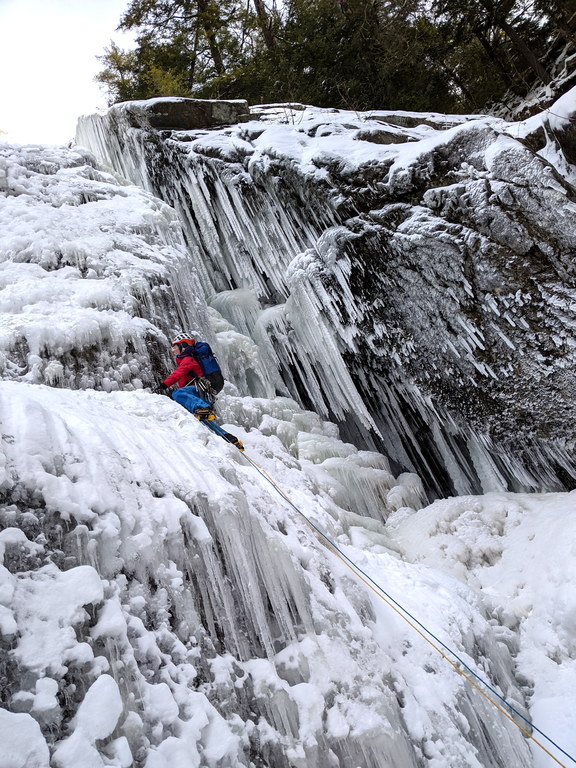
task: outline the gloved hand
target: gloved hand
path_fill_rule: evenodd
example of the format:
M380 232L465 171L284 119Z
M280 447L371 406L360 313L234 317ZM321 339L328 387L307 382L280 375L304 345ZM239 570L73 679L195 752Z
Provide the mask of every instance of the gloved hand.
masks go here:
M158 385L151 390L155 394L163 394L167 395L168 393L168 388L163 382Z

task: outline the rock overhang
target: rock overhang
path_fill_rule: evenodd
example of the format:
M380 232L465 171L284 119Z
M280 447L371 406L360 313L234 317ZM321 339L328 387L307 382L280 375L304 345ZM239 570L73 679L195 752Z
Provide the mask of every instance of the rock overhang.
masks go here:
M230 100L216 100L173 97L151 99L143 101L122 102L110 108L111 112L122 111L133 127L147 129L152 128L158 130L178 130L182 131L204 129L240 123L251 119L247 101L242 99Z

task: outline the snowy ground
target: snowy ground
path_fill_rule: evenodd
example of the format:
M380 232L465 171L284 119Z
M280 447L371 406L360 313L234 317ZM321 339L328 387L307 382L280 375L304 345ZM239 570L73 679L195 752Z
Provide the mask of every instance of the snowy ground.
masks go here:
M291 509L239 454L167 399L142 392L73 392L8 382L0 386L5 463L1 486L15 504L3 507L1 542L9 565L20 565L18 575L2 570L2 634L15 642L11 655L20 672L21 690L13 691L9 709L26 714L4 714L3 734L25 733L29 752L48 754L35 721L49 731L68 718L80 680L88 689L69 725L72 734L56 744L52 764L63 768L101 764L96 745L104 738L110 765L129 765L127 755L145 751L150 766L188 766L192 749L198 765L234 765L254 725L224 719L211 702L216 693L253 686L256 701L271 699L267 738L284 743L293 765L311 765L319 734L381 753L393 765L411 765L414 758L405 739L418 746L415 752L430 767L491 765L495 743L482 755L463 736L488 717L503 760L516 753L516 765L531 765L514 733L420 637L325 550L300 516ZM574 495L541 500L510 496L444 501L415 514L419 486L413 475L394 480L382 458L337 441L332 427L283 398L271 402L238 397L231 392L222 396L221 420L234 425L250 456L286 490L293 502L351 558L478 672L499 681L500 691L524 711L511 677L511 651L543 726L566 747L572 737L566 706L573 671L566 634L570 620L570 594L564 594L563 614L552 622L550 599L533 618L517 595L526 579L525 564L514 557L514 548L537 531L533 518L556 502L566 511ZM510 562L496 563L506 588L488 590L497 579L485 579L486 600L476 584L465 584L474 562L505 548L510 539ZM228 650L207 660L205 630L218 623ZM190 686L206 662L212 669L197 692ZM523 529L519 504L532 502L534 512ZM196 585L213 593L190 601L189 592ZM283 729L294 716L299 725L291 737ZM393 512L389 525L382 524L386 510ZM550 674L552 652L559 675ZM537 756L536 767L550 764ZM483 523L488 531L477 541Z
M574 589L576 544L576 491L566 494L488 494L476 497L461 497L439 501L415 513L411 510L399 510L388 519L386 530L392 541L410 562L426 564L467 584L480 595L499 637L510 646L515 656L518 678L530 693L530 714L533 722L573 756L576 752L573 706L576 687L576 593ZM536 752L536 765L554 764Z

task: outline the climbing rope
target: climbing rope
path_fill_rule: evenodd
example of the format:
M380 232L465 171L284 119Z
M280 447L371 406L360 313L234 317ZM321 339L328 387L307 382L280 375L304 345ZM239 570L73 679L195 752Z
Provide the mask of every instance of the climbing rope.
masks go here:
M569 122L576 122L576 118L569 116L559 114L554 112L548 108L547 108L543 111L549 114L565 120Z
M272 477L249 456L244 451L243 456L256 471L269 482L278 493L306 522L326 546L372 591L390 607L488 701L552 759L560 768L568 768L547 747L533 735L534 730L573 763L576 764L576 759L562 748L552 739L523 715L488 683L481 677L459 656L390 595L354 562L314 523L303 513L277 484ZM484 690L481 684L511 711L509 713ZM511 716L512 712L528 726L525 727ZM451 658L447 654L451 655L456 661Z

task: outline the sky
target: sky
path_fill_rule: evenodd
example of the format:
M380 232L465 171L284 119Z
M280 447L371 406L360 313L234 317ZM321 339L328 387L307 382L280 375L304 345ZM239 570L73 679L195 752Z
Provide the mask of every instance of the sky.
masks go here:
M102 54L112 39L125 49L131 47L132 36L114 31L129 0L0 0L0 132L0 142L65 144L73 139L78 116L106 106L104 93L94 77L103 67L96 57Z

